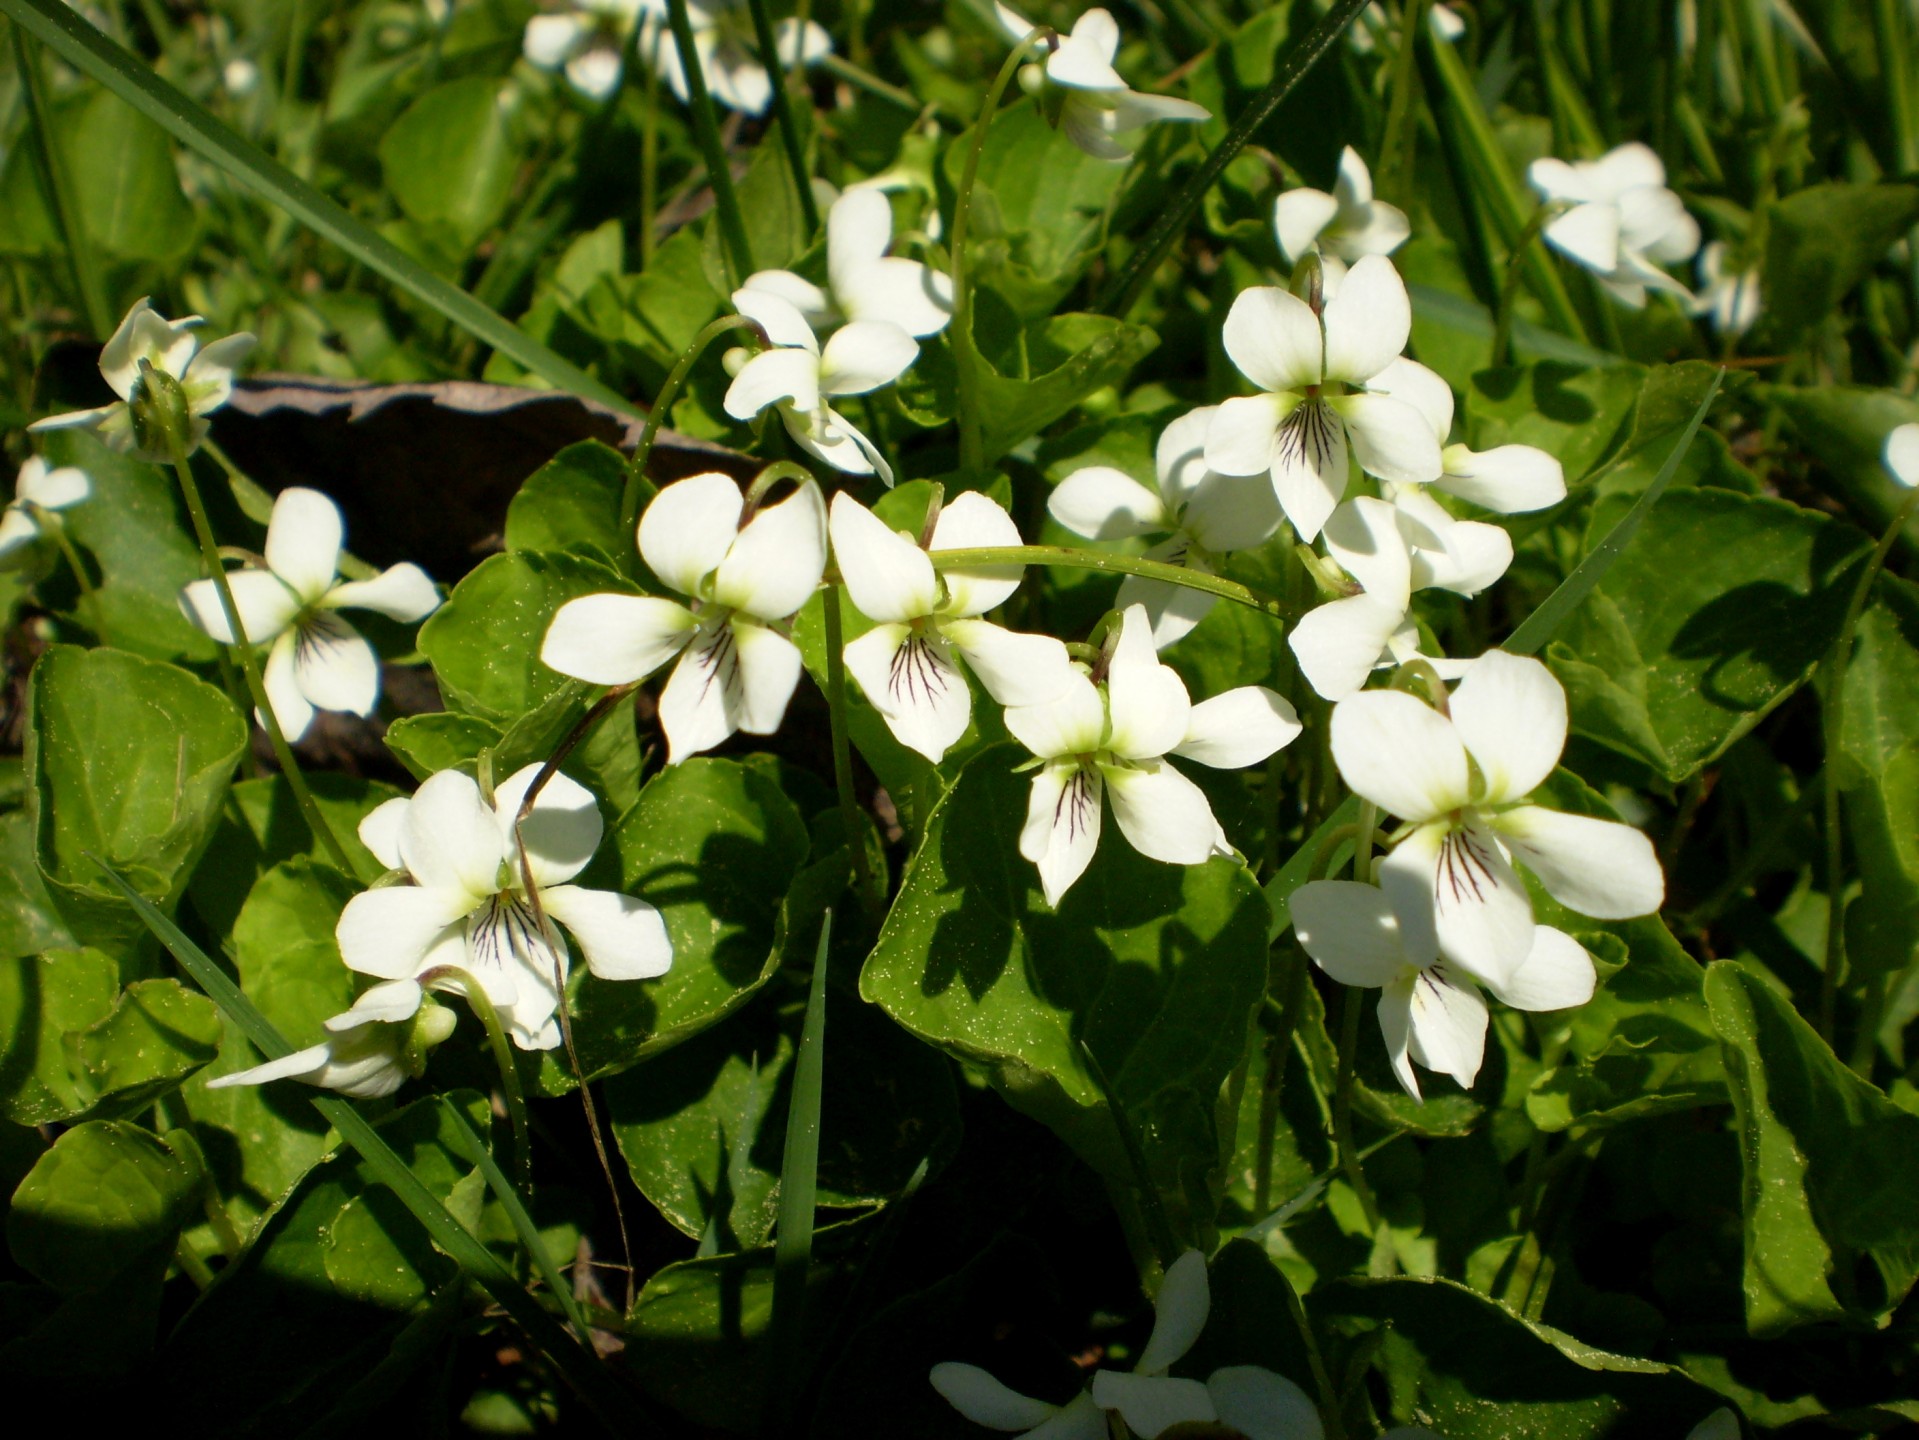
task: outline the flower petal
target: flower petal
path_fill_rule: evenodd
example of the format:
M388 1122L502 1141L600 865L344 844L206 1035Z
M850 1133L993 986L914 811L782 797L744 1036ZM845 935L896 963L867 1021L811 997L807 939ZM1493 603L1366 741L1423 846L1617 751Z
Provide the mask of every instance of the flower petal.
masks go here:
M1224 475L1203 469L1203 461L1197 467L1203 471L1185 503L1181 522L1193 541L1207 551L1220 553L1253 548L1272 536L1285 518L1269 477Z
M1599 919L1624 919L1655 913L1664 902L1664 879L1652 842L1640 831L1623 823L1563 813L1525 805L1496 816L1491 823L1518 859L1522 860L1556 901L1577 913Z
M1210 1311L1210 1289L1205 1255L1197 1250L1186 1250L1167 1268L1155 1301L1155 1323L1135 1366L1135 1373L1146 1376L1162 1375L1189 1351L1205 1327Z
M1367 595L1403 613L1410 603L1412 559L1401 531L1397 509L1389 502L1373 497L1360 497L1339 505L1324 522L1323 537L1328 554L1362 585Z
M865 394L895 380L918 359L919 345L903 328L888 319L855 320L839 329L826 342L819 366L819 390L828 397Z
M536 15L527 21L523 37L523 54L530 63L541 69L558 70L589 33L586 22L581 16L573 14Z
M377 705L380 681L380 664L372 646L347 621L330 611L311 612L290 633L293 639L295 682L304 698L317 709L370 716Z
M1331 403L1310 399L1296 406L1280 425L1275 438L1270 473L1277 497L1300 540L1311 543L1345 493L1350 473L1347 426ZM1336 403L1342 408L1365 396L1348 396ZM1221 412L1236 402L1227 401Z
M572 880L587 864L603 839L604 823L593 793L566 774L556 771L542 787L520 832L535 883L542 888ZM513 830L527 791L543 767L538 761L519 770L496 787L493 808L503 854L517 877L520 864Z
M352 608L369 609L402 623L412 623L423 619L437 609L441 602L437 587L420 566L407 562L394 565L369 580L347 582L333 587L325 596L323 603L331 609Z
M1352 695L1336 704L1331 721L1331 746L1337 768L1348 786L1389 813L1407 821L1422 822L1460 807L1469 800L1466 750L1452 725L1430 707L1405 692L1375 691Z
M344 963L351 970L389 980L410 979L440 963L459 963L465 947L460 924L477 905L473 897L462 889L397 885L366 891L347 901L336 927L336 937Z
M1089 1392L1082 1391L1039 1426L1025 1433L1023 1440L1108 1440L1110 1431L1106 1414L1096 1403Z
M1201 623L1215 606L1217 597L1194 588L1128 574L1122 581L1115 597L1115 608L1125 610L1138 605L1146 611L1155 648L1162 650L1182 639ZM1186 547L1183 540L1168 543L1183 552ZM1158 559L1162 557L1149 550L1147 558ZM1270 493L1270 486L1258 481Z
M1519 968L1500 985L1491 987L1501 1001L1514 1008L1538 1012L1561 1010L1583 1005L1592 998L1597 981L1593 959L1572 937L1555 928L1541 925L1535 927L1533 948Z
M1021 855L1037 865L1046 903L1056 908L1064 894L1084 872L1096 853L1101 827L1101 779L1098 770L1069 760L1052 762L1033 773L1027 815L1021 829L1019 847Z
M637 530L639 552L651 570L664 583L683 595L700 596L704 580L719 568L739 532L744 500L737 482L725 474L709 473L686 478L663 487L644 510Z
M399 829L410 798L402 796L387 800L363 817L356 830L360 840L387 870L399 870L403 864L399 848Z
M1617 208L1609 203L1587 203L1578 205L1546 222L1542 233L1547 242L1562 253L1600 274L1609 274L1618 267L1620 252L1620 217Z
M429 777L412 796L399 830L399 850L406 868L422 887L461 891L475 897L492 896L499 888L499 868L507 854L498 821L472 778L457 770L443 770Z
M1435 549L1421 549L1413 555L1412 580L1416 589L1442 588L1467 597L1477 596L1501 578L1510 567L1514 554L1511 535L1501 526L1471 521L1454 521L1449 519L1441 535L1442 545Z
M570 600L555 613L542 644L541 659L551 670L595 684L616 685L633 683L653 673L681 650L699 626L696 617L685 607L668 599L599 593Z
M994 701L1002 706L1023 707L1049 702L1064 694L1080 676L1062 642L1051 636L1011 631L983 620L956 619L942 622L940 633L956 647Z
M1425 418L1413 405L1391 396L1356 392L1330 402L1349 434L1355 458L1366 473L1397 483L1420 484L1436 480L1442 472L1441 448Z
M317 602L331 589L337 576L344 524L337 504L324 494L304 487L288 487L275 500L264 546L266 564L305 604Z
M297 639L291 630L282 633L269 649L263 668L262 681L274 719L289 742L298 742L312 725L315 709L302 692L297 675ZM266 720L256 706L255 719L262 729L266 728Z
M1136 850L1150 858L1176 864L1201 864L1214 854L1231 854L1231 848L1203 792L1192 781L1164 760L1142 760L1128 767L1104 765L1100 767L1119 828Z
M1369 988L1385 987L1411 966L1398 921L1386 894L1376 886L1349 881L1313 881L1300 886L1290 898L1290 912L1298 941L1317 965L1340 984Z
M1342 700L1364 688L1401 626L1407 623L1406 612L1364 595L1348 595L1344 600L1333 600L1307 611L1285 639L1313 691L1326 700Z
M954 1362L943 1362L932 1367L928 1379L937 1392L967 1419L987 1428L1002 1431L1024 1431L1043 1423L1054 1414L1057 1407L1015 1392L980 1367Z
M1380 255L1368 255L1357 260L1324 307L1326 379L1358 383L1368 381L1401 356L1410 334L1411 316L1410 301L1403 281L1391 261Z
M1296 738L1303 730L1293 705L1271 690L1260 686L1238 686L1190 707L1185 738L1170 753L1216 768L1235 769L1261 763Z
M1214 1422L1217 1418L1209 1392L1200 1381L1159 1376L1146 1376L1102 1368L1094 1374L1091 1392L1095 1403L1107 1410L1117 1410L1134 1436L1156 1437L1176 1424Z
M1210 469L1229 476L1254 476L1269 473L1275 462L1275 452L1281 428L1298 406L1293 398L1263 394L1227 399L1217 407L1206 434L1204 461Z
M822 404L817 410L802 412L782 406L779 413L789 436L810 454L841 472L861 475L876 474L889 489L894 483L893 472L871 440L831 407Z
M845 647L845 664L899 741L936 764L958 740L971 722L972 692L940 642L900 624L882 624Z
M1290 263L1296 263L1313 245L1338 213L1339 203L1333 195L1316 189L1302 187L1284 191L1275 201L1274 224L1277 241L1283 255Z
M735 419L749 419L770 405L789 403L802 411L811 411L820 404L822 358L801 348L774 348L753 356L733 379L724 399L724 409Z
M1374 200L1334 227L1325 240L1327 247L1343 257L1354 260L1369 256L1386 256L1398 249L1411 235L1411 224L1404 211L1385 201Z
M774 346L794 348L817 358L820 352L818 341L800 306L784 293L785 287L753 286L749 283L733 293L731 298L737 311L760 325Z
M1128 89L1115 96L1108 128L1110 133L1123 134L1140 129L1147 125L1164 122L1201 122L1210 118L1211 112L1196 103L1179 97L1135 91Z
M1100 747L1105 725L1105 706L1093 682L1076 669L1064 689L1052 700L1008 708L1004 716L1008 731L1037 757L1045 759L1091 752Z
M1470 1089L1483 1060L1488 1014L1484 999L1468 979L1451 976L1442 963L1421 971L1413 983L1410 1005L1409 1051L1412 1059L1430 1070L1451 1076L1463 1089Z
M906 622L933 614L938 601L938 581L930 560L916 543L892 529L846 491L834 494L829 521L832 547L843 582L855 606L866 616L881 622Z
M838 293L842 307L852 320L889 320L910 336L922 338L942 332L950 322L955 305L951 278L946 273L905 257L887 257L871 262L856 288Z
M41 526L26 509L17 504L8 504L0 513L0 561L24 549L42 534Z
M1220 1422L1244 1435L1247 1440L1323 1440L1323 1429L1316 1405L1299 1385L1263 1367L1244 1365L1216 1369L1205 1382Z
M1451 694L1450 711L1456 733L1477 765L1486 787L1478 799L1491 804L1520 800L1550 776L1564 747L1569 722L1564 689L1543 664L1531 658L1492 649L1479 658Z
M1471 503L1499 513L1512 514L1544 509L1565 499L1566 491L1562 462L1541 449L1524 445L1504 445L1485 452L1475 452L1462 445L1448 447L1442 454L1443 473L1437 482L1438 487Z
M1223 326L1222 339L1227 353L1242 374L1263 390L1274 393L1299 390L1320 383L1325 375L1325 351L1320 321L1306 302L1279 287L1250 287L1236 297ZM1214 440L1208 435L1209 462L1222 469L1211 457ZM1396 356L1405 343L1403 336L1392 352Z
M1896 481L1907 488L1919 488L1919 423L1907 423L1897 427L1889 433L1884 445L1884 463Z
M371 987L360 995L349 1010L329 1018L323 1023L326 1029L335 1033L345 1032L370 1023L394 1024L409 1019L419 1011L425 995L417 981L409 978L381 982Z
M1422 961L1426 947L1424 915L1431 916L1432 936L1440 954L1469 975L1502 985L1531 952L1535 927L1529 895L1491 832L1478 824L1448 825L1424 825L1407 837L1379 864L1379 879L1400 919L1409 954Z
M542 901L549 915L567 927L579 945L590 972L602 980L615 981L654 978L667 972L673 960L672 946L659 911L649 902L623 894L562 885L542 890Z
M1436 439L1443 443L1451 431L1455 409L1455 399L1450 385L1426 366L1402 356L1393 360L1367 383L1368 393L1387 395L1411 405L1425 418Z
M301 607L299 598L270 570L252 569L229 571L226 576L246 639L256 647L272 641L283 633ZM180 598L181 609L191 621L220 644L236 643L214 579L190 581L182 590Z
M1157 660L1150 621L1142 606L1132 606L1123 612L1120 637L1108 666L1106 687L1108 718L1107 748L1128 759L1149 759L1166 754L1187 737L1191 701L1177 673Z
M785 501L759 510L740 532L715 575L713 591L717 603L765 620L782 620L798 611L819 587L827 558L827 511L818 484L807 478Z
M891 243L893 224L891 205L884 191L870 188L846 190L834 203L827 218L827 261L830 283L837 296L859 290L866 268L885 255Z
M215 341L194 355L180 378L191 416L203 417L226 404L231 395L234 373L257 346L257 338L250 333L242 332Z
M1074 533L1095 540L1117 540L1171 527L1160 497L1119 470L1105 465L1077 469L1057 486L1047 500L1047 508L1053 519Z
M1069 34L1061 38L1058 46L1046 60L1047 77L1060 85L1099 90L1125 89L1124 81L1112 67L1119 40L1118 29L1110 14L1101 8L1082 13Z
M16 498L26 500L46 509L63 509L86 500L92 492L91 482L86 472L74 466L50 467L42 456L30 456L21 466L16 481Z
M1017 526L1005 509L986 495L974 491L963 493L941 509L929 543L929 551L1020 546L1022 542ZM946 597L940 608L943 615L966 617L982 615L1002 604L1015 592L1024 572L1019 566L1001 566L970 570L944 570L941 575Z
M1412 994L1417 974L1408 974L1383 987L1376 1011L1385 1047L1393 1070L1405 1091L1416 1101L1423 1098L1410 1055Z
M787 270L756 271L744 281L741 289L774 296L797 310L810 328L829 324L834 317L833 304L827 293L811 282ZM775 337L776 343L801 343L795 330L792 338L782 341Z
M1203 406L1187 412L1166 424L1155 445L1155 469L1159 491L1169 518L1179 513L1209 474L1204 459L1206 439L1218 406Z

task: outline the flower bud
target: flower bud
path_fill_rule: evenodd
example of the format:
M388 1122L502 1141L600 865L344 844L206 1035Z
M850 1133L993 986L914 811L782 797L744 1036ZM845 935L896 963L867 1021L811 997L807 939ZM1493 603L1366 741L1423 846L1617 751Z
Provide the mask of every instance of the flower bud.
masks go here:
M184 389L175 377L142 358L129 400L134 440L141 450L158 453L168 453L175 437L184 437L190 430L190 411Z

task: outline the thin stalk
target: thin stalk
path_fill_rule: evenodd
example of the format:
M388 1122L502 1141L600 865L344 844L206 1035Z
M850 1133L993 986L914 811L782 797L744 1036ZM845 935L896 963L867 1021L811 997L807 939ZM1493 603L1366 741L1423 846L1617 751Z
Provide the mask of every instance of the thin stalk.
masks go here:
M206 511L187 457L178 424L169 423L164 426L172 461L202 554L203 564L214 584L255 709L300 812L314 838L343 873L365 879L322 815L285 737L267 693L252 644L246 634Z
M1376 1201L1365 1177L1351 1129L1352 1098L1356 1080L1354 1065L1358 1041L1359 1023L1364 1005L1365 993L1356 987L1341 987L1341 1027L1333 1121L1341 1168L1358 1198L1370 1232L1377 1235L1380 1223Z
M1319 1407L1326 1440L1346 1440L1338 1394L1325 1363L1307 1313L1297 1292L1279 1267L1274 1266L1286 1294L1288 1310L1300 1334L1319 1397Z
M949 334L956 361L960 466L963 473L978 474L983 468L984 431L979 372L981 360L973 335L973 308L967 254L972 197L986 136L1009 84L1035 44L1056 44L1054 32L1042 26L1028 33L1007 56L986 95L968 149L956 195L951 250L951 274L954 292L954 318Z
M695 138L701 150L714 194L729 289L736 288L755 267L743 218L691 26L687 0L666 0L669 21L686 83Z
M1282 600L1228 579L1182 567L1132 556L1080 550L1058 546L974 547L929 552L935 570L974 569L1028 565L1044 565L1134 575L1201 591L1239 603L1285 625L1298 618L1295 609Z
M1285 1072L1292 1053L1293 1037L1307 982L1306 958L1296 944L1285 948L1284 999L1275 1003L1269 995L1265 1004L1277 1010L1275 1027L1267 1042L1267 1064L1263 1077L1257 1142L1254 1184L1254 1213L1263 1216L1271 1211L1272 1162L1284 1091Z
M106 341L115 325L103 275L75 197L63 147L54 128L37 52L28 43L24 29L17 23L11 27L15 59L30 116L36 156L45 182L54 220L73 271L76 289L94 339Z
M97 593L80 555L65 527L55 516L50 526L67 564L73 574L80 593L81 610L99 643L104 646L110 644L103 621Z
M177 1242L174 1254L175 1263L200 1291L207 1289L216 1278L207 1263L192 1247L184 1234Z
M822 69L854 86L897 105L916 115L932 110L937 111L940 107L921 100L908 91L893 85L856 64L835 54L829 53L818 62Z
M748 0L761 62L769 78L773 109L809 236L819 231L820 216L788 93L774 32L764 0Z
M1431 0L1403 0L1398 50L1394 57L1390 99L1379 151L1382 172L1377 187L1382 194L1397 196L1407 189L1402 178L1410 174L1417 131L1408 126L1413 93L1418 83L1414 37L1426 23Z
M1489 364L1493 368L1501 368L1511 363L1511 343L1515 301L1520 282L1522 265L1542 231L1551 213L1547 206L1536 206L1524 230L1509 252L1495 309L1495 329Z
M522 1192L531 1197L531 1146L525 1101L516 1063L497 1011L478 980L467 971L457 966L434 967L440 977L457 981L462 987L461 993L484 1028L495 1064L498 1070L515 1147L515 1169Z
M844 643L840 585L827 586L823 603L830 730L835 782L844 831L857 890L868 907L877 911L884 899L870 870L865 843L865 830L854 789L847 720L847 692L843 649Z
M1100 313L1122 318L1130 311L1178 237L1183 233L1214 183L1290 93L1331 48L1346 27L1362 12L1370 0L1339 0L1276 68L1272 81L1235 120L1229 132L1187 180L1107 288L1094 309Z
M1822 1037L1832 1044L1838 985L1844 962L1843 845L1841 822L1840 787L1832 781L1831 772L1836 752L1843 740L1843 709L1845 672L1856 628L1874 584L1896 542L1919 505L1919 487L1907 494L1869 557L1849 601L1840 633L1832 650L1826 682L1823 731L1825 754L1823 794L1823 820L1828 896L1827 944L1821 982L1818 1028Z
M1140 1206L1150 1240L1162 1269L1169 1269L1185 1248L1178 1243L1157 1186L1154 1182L1137 1127L1120 1099L1102 1063L1087 1040L1083 1036L1079 1041L1079 1048L1088 1072L1106 1102L1115 1130L1132 1169L1140 1196Z
M655 62L660 39L656 31L649 39L654 53L646 56L646 62L642 67L642 88L644 111L641 130L640 223L639 240L642 271L650 265L657 245L658 182L659 176L659 79Z

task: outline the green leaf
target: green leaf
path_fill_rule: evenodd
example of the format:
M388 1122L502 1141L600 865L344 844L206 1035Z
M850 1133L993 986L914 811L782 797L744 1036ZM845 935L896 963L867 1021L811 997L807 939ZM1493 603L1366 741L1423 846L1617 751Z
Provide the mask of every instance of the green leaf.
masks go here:
M1893 243L1919 221L1919 184L1831 182L1809 186L1773 203L1767 215L1767 243L1762 276L1768 317L1788 341L1826 316L1886 255Z
M1862 613L1844 675L1840 733L1827 773L1828 782L1840 786L1844 819L1862 884L1846 915L1848 960L1861 973L1883 975L1903 970L1912 961L1919 934L1919 719L1911 700L1919 691L1919 587L1884 575L1875 586L1875 602Z
M173 152L164 132L107 91L92 90L54 106L54 127L73 183L74 199L89 240L120 260L174 260L195 241L196 213L182 192ZM14 145L0 179L0 250L18 254L47 255L61 253L59 234L29 145Z
M113 958L95 949L51 949L38 956L21 956L0 965L0 1070L0 1114L15 1124L36 1125L71 1119L86 1112L93 1096L83 1093L68 1066L63 1036L92 1027L111 1012L119 989L119 968Z
M568 446L526 480L509 505L504 538L509 551L564 551L611 563L629 553L633 538L621 536L618 521L627 468L625 457L603 442L588 440Z
M166 910L178 898L218 818L232 772L246 745L246 729L226 695L179 669L112 650L84 650L61 644L44 653L29 678L26 765L33 784L36 860L54 901L77 939L118 954L145 935L145 927L89 857L96 854L127 874L136 889Z
M981 403L985 421L985 446L988 457L1001 456L1103 387L1117 384L1159 341L1151 329L1095 315L1065 313L1022 328L1005 346L982 344Z
M1509 443L1536 446L1560 460L1570 486L1587 476L1625 437L1627 421L1647 382L1646 367L1621 362L1599 368L1585 368L1557 361L1543 361L1533 365L1475 373L1465 399L1466 432L1474 449L1485 450Z
M384 738L389 748L416 778L422 781L437 771L466 765L483 750L499 745L502 733L500 726L474 716L445 711L398 718L389 726Z
M1682 781L1719 756L1801 684L1837 636L1867 541L1853 529L1784 502L1714 490L1675 490L1657 501L1640 536L1612 568L1551 645L1547 657L1568 691L1574 731L1641 760L1674 782ZM1627 505L1623 496L1597 506L1591 533L1603 534Z
M1919 1221L1910 1200L1919 1187L1919 1116L1898 1107L1845 1067L1763 974L1738 962L1722 961L1709 966L1704 989L1722 1045L1741 1144L1745 1249L1744 1287L1747 1327L1757 1336L1771 1336L1800 1324L1858 1313L1878 1318L1897 1308L1919 1276ZM1854 1265L1862 1255L1875 1263L1879 1285L1873 1288Z
M71 944L71 939L41 880L33 856L33 828L30 815L18 810L0 814L0 955L7 958L32 956L56 947Z
M1192 867L1165 866L1141 857L1113 830L1056 914L1043 905L1035 869L1018 855L1018 833L1026 812L1028 780L1011 769L1023 752L995 746L970 761L935 812L861 978L861 992L919 1037L984 1070L1012 1105L1046 1122L1101 1173L1124 1210L1139 1218L1135 1177L1106 1101L1080 1047L1090 1046L1141 1138L1152 1179L1181 1238L1203 1244L1210 1237L1222 1182L1216 1101L1246 1042L1248 1020L1265 986L1268 913L1248 872L1223 859Z
M1832 385L1800 389L1771 386L1757 388L1755 394L1783 416L1791 432L1820 464L1820 475L1876 532L1886 527L1909 492L1891 477L1884 463L1884 446L1890 431L1902 424L1919 422L1919 401L1892 391ZM1906 534L1908 544L1919 544L1919 517L1910 522Z
M119 995L109 1015L87 1028L64 1036L69 1072L85 1078L94 1098L88 1109L90 1114L107 1119L134 1114L177 1088L189 1076L212 1060L219 1047L220 1021L212 1002L169 978L136 981Z
M101 1287L153 1250L169 1251L198 1194L199 1171L143 1128L119 1121L89 1121L64 1132L43 1156L15 1194L7 1223L8 1242L16 1262L45 1283L63 1291Z
M504 78L476 75L450 81L426 92L401 115L380 141L379 154L387 187L404 212L417 223L445 223L468 250L503 216L520 160L507 107L517 88Z

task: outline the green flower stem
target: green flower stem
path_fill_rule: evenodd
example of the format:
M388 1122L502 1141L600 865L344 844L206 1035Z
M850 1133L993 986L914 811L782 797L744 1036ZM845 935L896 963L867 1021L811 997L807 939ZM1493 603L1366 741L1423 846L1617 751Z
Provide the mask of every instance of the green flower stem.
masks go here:
M979 370L983 363L974 340L972 295L968 273L967 250L972 196L988 130L1009 84L1036 44L1055 44L1055 31L1038 26L1016 45L1003 63L985 97L973 132L956 195L951 250L951 273L954 295L954 318L948 332L957 370L960 470L967 474L978 474L983 467L984 431Z
M175 1246L174 1259L179 1268L194 1284L198 1290L205 1291L216 1278L204 1259L194 1249L183 1234Z
M781 460L773 462L762 469L749 485L745 498L741 523L742 527L747 523L772 488L782 480L793 480L796 484L813 480L812 472L797 462Z
M829 53L819 63L828 73L916 115L930 111L938 112L940 107L930 102L924 102L910 92L887 82L856 64L836 54Z
M799 134L796 128L774 31L764 0L747 0L761 61L769 79L773 110L796 188L808 234L817 233L820 223L820 217Z
M112 334L115 322L106 290L103 273L80 214L64 149L54 129L38 54L28 43L24 30L17 24L10 26L15 60L30 115L35 154L44 177L54 220L73 271L76 289L93 336L103 342Z
M657 245L656 233L658 206L660 85L653 54L648 54L642 67L642 88L644 108L641 132L640 215L639 243L642 271L651 265ZM657 32L650 37L650 46L656 51L660 42Z
M1366 992L1356 987L1341 987L1341 1016L1336 1089L1333 1110L1333 1122L1341 1169L1357 1195L1370 1232L1377 1234L1380 1222L1376 1201L1364 1175L1360 1156L1354 1142L1351 1123L1352 1098L1356 1082L1354 1065Z
M206 567L215 586L252 700L299 810L316 841L344 874L365 880L334 833L322 815L286 739L266 693L256 654L246 635L197 484L193 477L178 422L163 426L174 467Z
M751 329L765 343L764 333L756 322L735 313L722 317L701 329L682 354L660 389L647 413L627 472L620 512L620 532L633 536L646 487L645 470L658 434L695 364L715 339L735 329Z
M97 593L80 555L64 525L57 516L50 516L51 523L44 526L52 532L69 568L73 573L80 595L80 608L100 645L110 644L103 621Z
M1540 205L1535 208L1524 229L1508 255L1495 310L1495 328L1489 364L1496 369L1511 364L1511 343L1515 301L1521 278L1522 263L1533 251L1533 245L1540 235L1552 212L1548 206Z
M1839 635L1828 660L1828 674L1824 685L1823 728L1825 755L1822 792L1828 902L1827 947L1822 971L1818 1031L1828 1043L1832 1043L1838 985L1844 964L1843 843L1841 824L1840 786L1833 781L1832 768L1844 734L1843 691L1845 672L1855 632L1874 584L1885 565L1892 548L1919 507L1919 487L1907 493L1867 561L1851 597Z
M1295 609L1281 600L1231 580L1182 567L1137 557L1054 546L1020 546L938 550L928 554L936 570L975 569L1010 566L1041 565L1132 575L1198 590L1241 604L1285 625L1298 618Z
M693 35L686 0L667 0L668 19L687 85L693 129L707 169L723 243L729 288L737 287L755 267L741 209L720 135L713 105Z
M844 631L841 607L842 586L835 584L827 587L823 597L824 634L827 672L826 694L829 706L830 731L835 783L856 889L870 909L877 911L885 900L868 865L865 841L865 830L854 791L847 719L847 691L844 658Z
M485 1029L493 1058L500 1075L503 1094L514 1140L514 1167L521 1191L531 1198L531 1145L526 1106L515 1059L496 1009L476 978L461 967L443 966L434 968L438 976L458 981L468 1004Z

